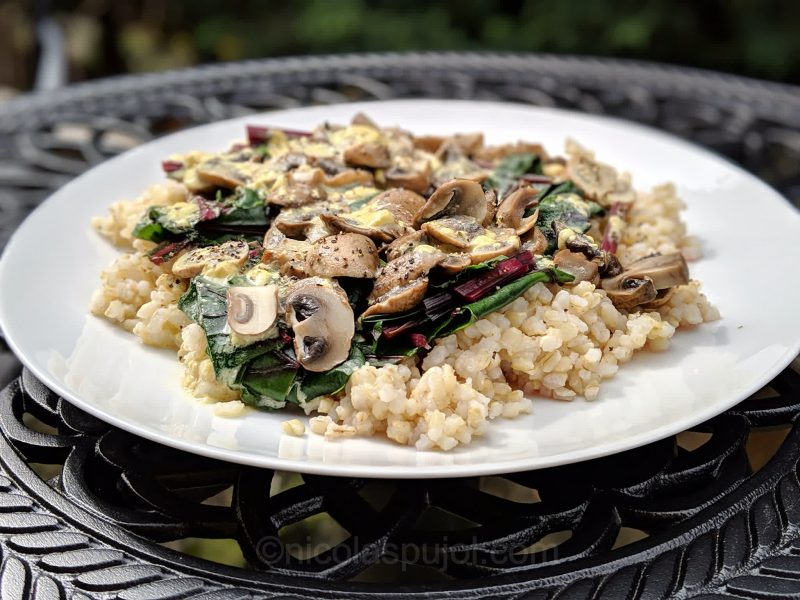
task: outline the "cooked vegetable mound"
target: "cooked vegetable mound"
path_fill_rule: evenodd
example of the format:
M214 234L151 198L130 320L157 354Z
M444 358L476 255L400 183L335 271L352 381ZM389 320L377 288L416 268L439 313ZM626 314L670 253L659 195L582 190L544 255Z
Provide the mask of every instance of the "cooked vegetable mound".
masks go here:
M686 261L700 258L698 242L687 236L679 215L682 205L670 184L645 193L634 191L630 177L597 160L591 152L570 141L564 157L550 156L540 145L526 142L490 146L479 133L419 137L398 128L382 128L360 113L349 126L323 125L307 132L250 125L246 140L218 153L197 152L167 157L161 164L168 180L134 201L114 203L107 217L95 217L94 228L126 252L104 272L90 311L127 329L147 344L176 349L185 367L184 385L194 397L216 403L216 414L235 417L249 406L265 410L300 409L312 417L308 430L329 437L377 435L422 449L449 450L482 434L490 420L530 412L532 394L560 400L597 398L601 384L639 349L663 350L676 329L719 318L689 273ZM285 435L305 435L306 427L289 414L283 428Z

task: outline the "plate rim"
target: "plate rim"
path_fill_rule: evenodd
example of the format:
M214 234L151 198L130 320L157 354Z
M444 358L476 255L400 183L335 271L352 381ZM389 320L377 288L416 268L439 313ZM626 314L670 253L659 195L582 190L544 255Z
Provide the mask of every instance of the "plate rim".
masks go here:
M242 450L233 450L174 437L167 433L136 424L107 412L67 389L37 366L36 361L21 351L16 339L4 324L7 318L0 302L0 332L17 359L46 387L74 405L106 423L154 442L194 454L237 464L325 476L396 479L451 478L494 475L549 468L592 460L638 448L686 430L720 414L744 400L769 383L800 354L800 338L744 389L719 406L708 407L654 429L647 430L593 447L572 450L549 456L537 456L501 461L460 464L371 466L340 465L253 454ZM798 220L800 215L789 199L767 183L719 153L657 128L615 116L600 115L554 107L533 106L525 103L476 100L414 98L341 103L319 106L308 106L260 112L202 124L153 139L94 166L55 190L33 210L13 232L0 257L0 283L7 276L9 252L41 216L57 195L77 184L95 171L136 154L146 154L151 146L194 130L272 117L277 113L345 107L368 110L370 105L403 104L455 104L485 107L513 107L543 113L555 113L565 116L632 128L643 134L656 137L682 147L707 154L774 196L786 212ZM326 440L326 443L347 443L343 440Z

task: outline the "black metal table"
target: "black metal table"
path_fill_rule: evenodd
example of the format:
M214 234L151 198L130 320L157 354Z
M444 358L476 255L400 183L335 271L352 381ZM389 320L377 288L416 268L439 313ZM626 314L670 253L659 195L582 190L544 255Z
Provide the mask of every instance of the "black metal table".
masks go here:
M160 446L104 424L59 399L21 368L0 340L0 460L0 597L5 598L487 598L800 598L800 432L792 425L800 410L800 375L790 367L759 394L696 429L633 451L583 464L499 477L456 480L390 482L291 475L221 463ZM324 56L251 62L94 82L0 105L0 247L24 216L52 191L86 169L127 148L164 133L197 124L256 111L318 103L419 96L505 100L616 115L665 129L722 153L768 181L798 204L800 197L800 89L705 72L636 63L546 56L453 54ZM181 553L197 538L231 540L227 550L239 548L248 567L225 566Z

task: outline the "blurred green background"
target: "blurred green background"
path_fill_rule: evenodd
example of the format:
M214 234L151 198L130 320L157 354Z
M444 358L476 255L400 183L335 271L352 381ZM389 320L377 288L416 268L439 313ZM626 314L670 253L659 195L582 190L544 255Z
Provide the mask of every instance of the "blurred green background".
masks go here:
M51 16L64 36L70 82L122 73L160 70L216 61L329 52L442 49L535 51L638 58L696 66L800 84L800 2L788 0L694 0L598 0L588 1L544 0L448 0L436 3L429 0L304 0L277 2L249 0L0 0L0 86L23 91L33 85L39 50L36 23L43 16Z

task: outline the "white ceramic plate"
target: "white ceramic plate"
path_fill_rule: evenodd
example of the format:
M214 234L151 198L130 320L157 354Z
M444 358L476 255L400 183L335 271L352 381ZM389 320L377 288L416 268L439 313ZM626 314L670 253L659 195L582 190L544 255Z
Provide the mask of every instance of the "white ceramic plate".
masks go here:
M156 140L99 166L59 190L25 221L8 245L0 264L0 321L10 346L39 379L79 407L123 429L177 448L234 462L295 471L346 476L414 478L463 476L518 471L580 461L629 449L663 438L712 417L758 390L795 357L800 349L800 313L797 309L800 217L787 201L766 185L723 159L668 135L627 122L569 112L507 104L419 100L315 107L278 112L215 123ZM159 161L168 155L196 149L220 150L242 136L246 122L307 129L323 121L346 122L358 111L365 111L378 122L427 133L483 130L490 144L525 139L543 141L551 151L560 152L568 135L595 150L602 160L632 173L638 189L673 180L687 205L685 220L705 246L705 259L691 265L691 275L703 281L705 292L722 311L723 320L677 333L667 352L639 354L604 385L596 402L536 400L535 414L514 420L492 421L485 436L471 445L451 452L422 452L377 439L328 440L309 434L301 438L282 435L281 426L288 413L251 412L239 419L221 418L181 390L181 369L174 352L143 347L132 335L86 313L100 271L119 254L89 227L91 216L104 214L112 201L137 197L147 185L163 180Z

